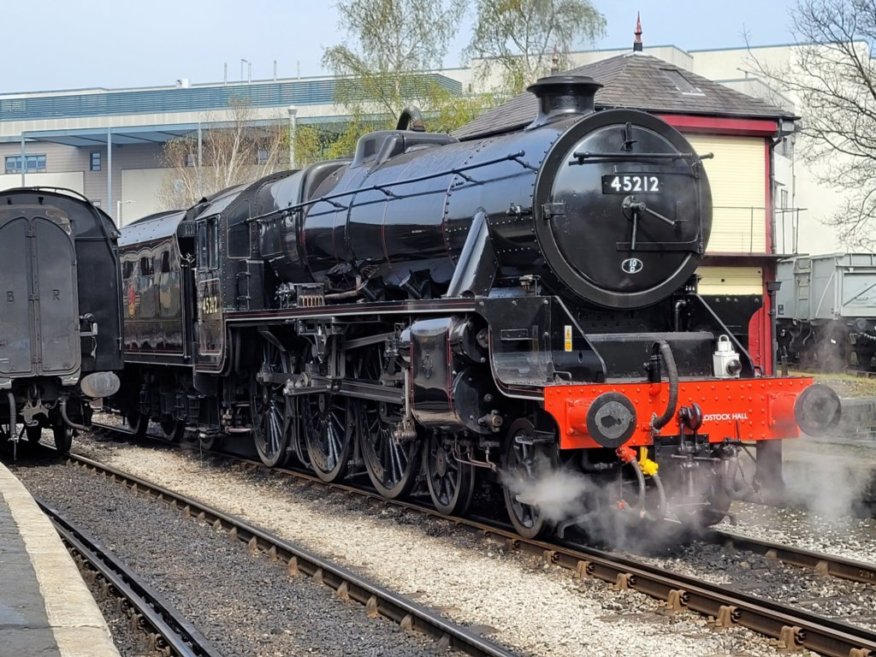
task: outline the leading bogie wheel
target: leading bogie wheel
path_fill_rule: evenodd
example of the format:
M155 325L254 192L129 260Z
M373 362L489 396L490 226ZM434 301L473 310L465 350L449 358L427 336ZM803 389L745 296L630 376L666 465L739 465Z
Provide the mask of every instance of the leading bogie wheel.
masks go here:
M464 515L469 508L474 492L476 474L473 465L459 460L454 453L452 441L433 432L429 439L424 445L427 482L432 502L438 511L446 515Z
M532 423L525 419L519 419L510 426L503 450L502 463L503 481L502 485L506 509L514 528L521 536L531 539L544 536L552 532L555 523L538 504L539 481L557 467L556 446L540 442L545 437L539 432L537 441Z

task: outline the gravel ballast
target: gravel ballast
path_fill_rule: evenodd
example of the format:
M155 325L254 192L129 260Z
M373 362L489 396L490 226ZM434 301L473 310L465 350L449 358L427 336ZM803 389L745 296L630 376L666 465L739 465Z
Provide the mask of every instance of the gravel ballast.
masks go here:
M361 604L339 600L330 589L303 576L289 578L284 564L271 562L266 556L252 557L241 543L147 496L137 496L118 484L57 462L37 467L18 467L13 470L33 494L54 508L120 558L207 636L225 655L276 657L295 654L415 656L438 654L435 642L421 635L407 633L391 621L368 619ZM136 641L122 638L122 649L131 650ZM135 649L127 655L142 654Z
M706 619L691 613L666 615L661 604L633 591L618 591L597 579L576 580L565 571L543 565L540 561L489 545L465 531L455 531L451 523L372 504L343 494L237 466L218 468L198 454L82 440L77 448L83 453L244 518L280 536L334 560L375 581L427 605L441 609L451 620L483 630L492 638L526 655L613 655L646 652L650 655L773 655L775 650L770 641L739 627L717 632Z

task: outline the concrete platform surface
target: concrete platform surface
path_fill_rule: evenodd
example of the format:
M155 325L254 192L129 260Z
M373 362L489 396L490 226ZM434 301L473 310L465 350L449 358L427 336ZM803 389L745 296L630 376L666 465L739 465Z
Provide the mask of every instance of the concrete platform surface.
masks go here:
M49 520L38 507L28 492L6 467L0 464L0 657L120 657L104 619L73 561Z

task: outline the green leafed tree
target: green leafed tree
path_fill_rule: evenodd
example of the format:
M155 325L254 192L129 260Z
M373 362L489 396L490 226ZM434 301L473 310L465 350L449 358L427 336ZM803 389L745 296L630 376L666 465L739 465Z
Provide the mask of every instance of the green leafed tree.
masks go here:
M512 93L518 93L526 86L550 71L555 56L560 70L568 68L566 53L585 42L591 43L604 32L605 19L589 0L476 0L476 19L471 41L465 52L467 56L477 60L476 67L481 78L488 80L498 77L500 86Z
M457 33L467 0L339 0L340 25L349 36L344 43L330 47L324 53L323 64L339 78L336 84L336 101L345 106L353 118L347 129L333 149L337 153L355 144L356 138L369 130L392 127L403 108L416 104L427 110L430 103L442 102L445 106L450 102L448 95L422 73L440 68L451 38Z

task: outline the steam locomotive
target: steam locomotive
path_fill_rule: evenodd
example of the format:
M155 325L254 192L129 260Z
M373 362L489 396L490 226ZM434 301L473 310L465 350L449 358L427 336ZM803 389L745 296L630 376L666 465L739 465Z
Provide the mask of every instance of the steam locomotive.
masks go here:
M115 394L120 387L116 372L122 369L123 359L121 339L122 328L119 265L117 245L118 232L110 217L72 190L33 187L0 191L0 377L0 445L11 443L15 451L20 441L32 445L39 442L43 428L52 428L56 447L63 452L69 451L75 429L85 429L90 422L92 400Z
M319 163L224 191L187 210L149 216L123 229L120 242L125 299L125 369L121 390L112 401L136 432L156 420L170 440L192 427L206 445L239 438L252 440L263 462L277 466L293 456L327 482L365 471L378 492L391 499L420 485L443 514L464 513L479 482L501 495L516 530L529 537L583 523L603 509L701 524L717 523L743 488L737 475L743 442L783 439L834 425L840 413L837 395L805 378L764 378L746 351L697 293L695 270L703 256L711 227L711 190L700 158L681 134L654 115L626 109L594 111L594 94L601 85L589 78L553 75L528 88L540 99L540 114L526 129L465 141L427 132L405 111L396 128L362 137L352 159ZM561 514L549 512L536 495L539 482L557 472L570 472L588 485Z

